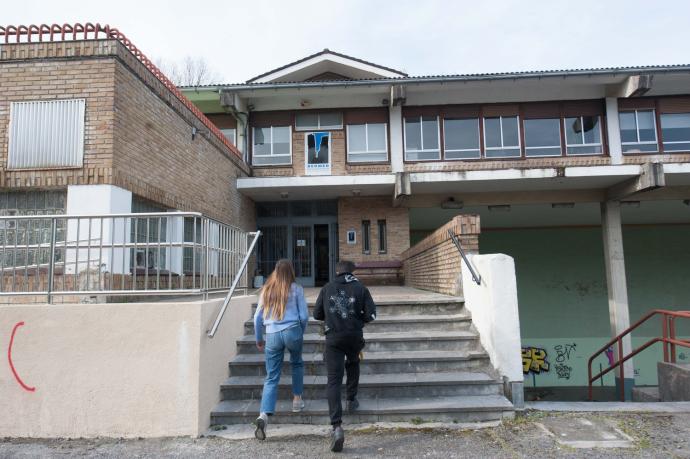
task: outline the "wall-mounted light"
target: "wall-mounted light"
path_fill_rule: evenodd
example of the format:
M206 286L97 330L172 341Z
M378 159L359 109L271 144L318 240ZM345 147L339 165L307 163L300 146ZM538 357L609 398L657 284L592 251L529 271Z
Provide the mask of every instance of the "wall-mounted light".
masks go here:
M491 212L508 212L512 209L510 205L489 205L487 209Z
M442 202L441 204L441 208L446 209L461 209L465 206L464 205L463 201L456 201L453 197L449 197L449 198Z
M553 203L552 202L551 207L555 209L560 208L574 208L575 204L576 203L570 202L566 202L562 203Z
M289 193L287 191L283 191L280 193L280 197L283 199L287 199L289 197Z
M352 195L355 196L360 196L361 192L361 190L357 189L353 189L352 191Z

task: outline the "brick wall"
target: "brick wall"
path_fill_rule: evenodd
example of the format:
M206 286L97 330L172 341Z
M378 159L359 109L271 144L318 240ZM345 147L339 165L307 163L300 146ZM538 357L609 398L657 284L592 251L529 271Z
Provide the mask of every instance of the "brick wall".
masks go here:
M403 252L409 248L409 213L407 208L392 206L392 197L363 197L339 198L338 205L339 254L340 259L346 259L357 263L366 262L399 261ZM387 226L387 251L383 254L379 253L377 220L385 219ZM370 234L370 254L362 254L362 220L369 220L371 225ZM347 244L347 231L353 229L357 232L356 244Z
M469 253L478 253L478 243L480 231L479 216L475 215L458 215L448 223L438 229L402 254L405 285L449 295L462 295L461 270L461 256L448 235L448 229L452 230L458 237L465 251Z
M254 204L235 190L236 177L249 175L249 168L221 141L209 133L200 120L120 43L114 40L80 41L10 44L0 46L0 183L0 189L43 188L63 188L71 184L114 184L161 205L182 210L198 211L225 222L247 229L255 229ZM9 108L12 101L59 99L86 98L84 167L35 170L7 170ZM192 125L199 129L195 141L191 140Z

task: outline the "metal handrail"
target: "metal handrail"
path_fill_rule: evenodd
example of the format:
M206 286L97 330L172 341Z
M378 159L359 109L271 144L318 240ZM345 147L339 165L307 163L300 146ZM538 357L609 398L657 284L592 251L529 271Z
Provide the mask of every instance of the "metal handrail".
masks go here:
M222 306L218 313L213 325L207 333L209 338L213 338L220 324L229 304L233 294L240 279L246 269L249 259L261 235L261 231L249 233L249 235L255 235L238 270L228 293L225 298Z
M619 371L621 401L625 401L625 386L624 381L625 373L623 363L657 342L663 343L664 362L676 363L676 346L690 347L690 340L679 339L676 337L675 318L682 318L690 319L690 311L676 311L657 309L651 311L611 340L592 355L588 361L588 397L591 402L593 398L593 383L618 367ZM653 338L626 355L623 354L623 338L655 315L662 315L662 337ZM617 344L618 360L592 377L592 364L594 360L615 344Z
M448 234L454 244L460 253L461 256L471 273L473 280L477 285L481 285L481 276L473 265L468 258L457 236L452 229L448 229Z

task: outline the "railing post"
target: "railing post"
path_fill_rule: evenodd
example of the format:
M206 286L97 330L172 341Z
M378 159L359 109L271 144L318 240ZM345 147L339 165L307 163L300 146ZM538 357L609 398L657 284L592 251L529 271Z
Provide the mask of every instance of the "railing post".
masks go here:
M204 238L203 238L205 246L204 251L204 270L205 272L203 277L204 281L203 298L204 301L208 300L208 293L210 281L210 261L209 256L210 234L210 222L206 217L202 220L204 223Z
M669 344L667 340L668 336L668 332L669 318L666 314L661 314L662 322L662 326L663 348L663 354L664 362L669 362Z
M56 219L54 216L51 220L51 232L50 249L48 273L47 300L48 304L52 304L53 300L54 275L55 257L56 231ZM63 271L63 277L65 274Z
M668 319L669 321L669 329L670 337L672 341L670 344L670 351L671 349L670 355L671 363L676 363L676 346L675 342L676 338L675 327L675 317L670 316Z

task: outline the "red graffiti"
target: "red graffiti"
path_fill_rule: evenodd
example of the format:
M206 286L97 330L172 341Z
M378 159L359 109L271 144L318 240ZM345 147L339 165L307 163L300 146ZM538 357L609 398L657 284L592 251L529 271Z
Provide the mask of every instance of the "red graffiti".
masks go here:
M35 387L31 387L24 383L18 374L13 364L12 357L12 349L15 336L16 332L19 327L24 325L24 321L16 323L12 331L8 349L8 359L9 365L14 376L17 381L23 389L30 392L34 392L36 389Z

